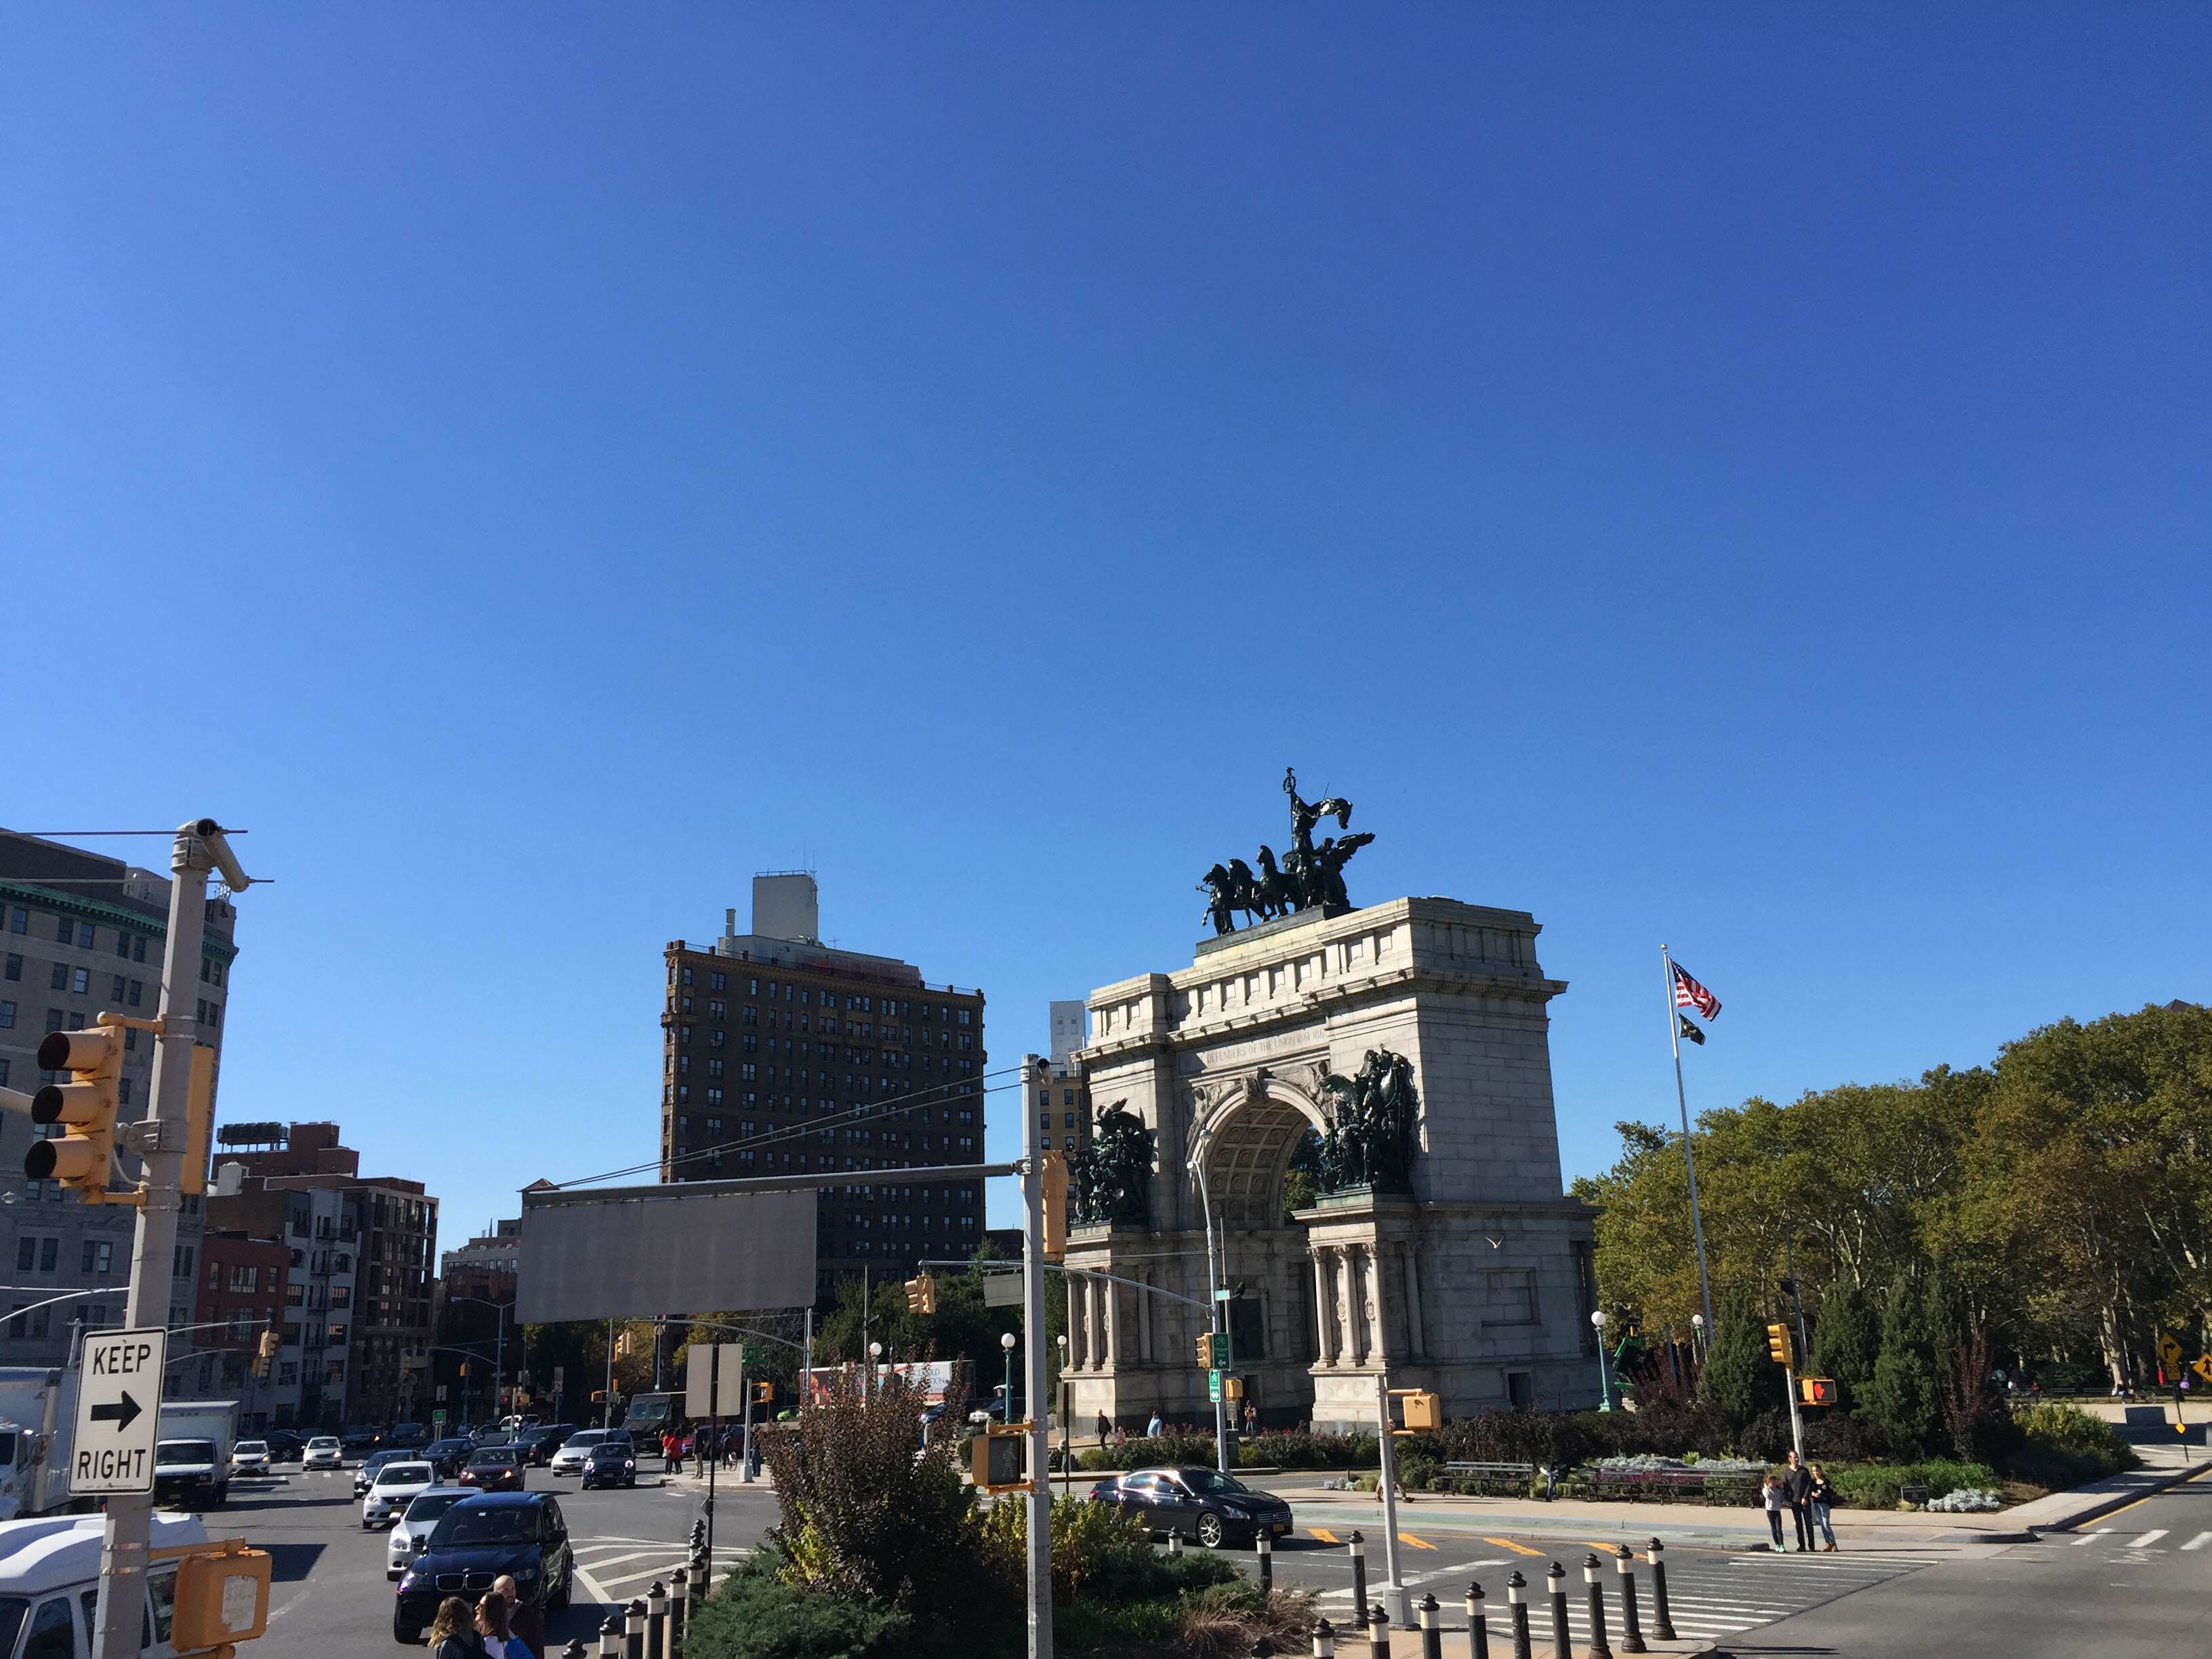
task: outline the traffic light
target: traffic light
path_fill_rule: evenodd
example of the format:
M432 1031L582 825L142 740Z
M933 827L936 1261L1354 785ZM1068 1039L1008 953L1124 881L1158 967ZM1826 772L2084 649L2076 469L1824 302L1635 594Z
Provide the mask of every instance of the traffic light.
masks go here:
M123 1052L124 1029L103 1013L94 1026L46 1034L36 1052L37 1065L46 1072L69 1071L71 1081L40 1087L33 1097L31 1117L41 1125L63 1124L64 1137L34 1141L24 1158L25 1176L31 1180L57 1179L92 1203L106 1202Z
M1042 1205L1042 1252L1048 1259L1059 1260L1065 1255L1066 1243L1068 1171L1066 1163L1060 1153L1048 1149L1044 1152L1041 1177Z
M1834 1379L1824 1377L1799 1377L1798 1382L1802 1403L1810 1406L1832 1406L1837 1404L1839 1397Z
M1196 1339L1195 1347L1197 1364L1200 1368L1210 1370L1215 1368L1217 1334L1210 1331L1200 1334Z
M1788 1367L1795 1367L1794 1346L1789 1325L1784 1322L1768 1323L1766 1329L1770 1356L1774 1363Z
M925 1271L917 1278L906 1281L904 1285L908 1309L910 1313L933 1315L936 1310L936 1303L933 1278Z
M1407 1431L1437 1430L1442 1427L1440 1396L1433 1391L1410 1390L1403 1393L1403 1426Z
M197 1042L192 1045L187 1097L186 1143L180 1179L180 1191L198 1195L205 1190L213 1109L215 1048Z
M279 1352L280 1340L277 1332L273 1328L265 1328L260 1336L254 1369L257 1376L265 1379L270 1376L272 1364Z
M750 1385L752 1402L766 1407L774 1405L775 1385L770 1382L755 1382Z

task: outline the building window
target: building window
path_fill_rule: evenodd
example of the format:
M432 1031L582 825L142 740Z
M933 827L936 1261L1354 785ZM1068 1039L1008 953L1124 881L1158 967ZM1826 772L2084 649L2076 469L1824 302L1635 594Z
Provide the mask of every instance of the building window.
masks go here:
M721 991L726 989L726 975L722 971L717 970L710 973L709 989Z
M39 1270L44 1272L53 1272L58 1266L59 1238L49 1237L40 1242L40 1253Z
M13 1028L16 1022L17 1004L12 1000L0 1000L0 1028Z
M142 981L133 980L129 982L127 1000L129 1006L136 1007L141 1005L143 986Z
M81 1273L106 1274L112 1269L112 1243L87 1240L82 1243Z
M27 933L27 912L23 907L11 907L9 918L9 928L10 932L20 934Z
M133 936L131 959L134 963L142 963L146 960L146 939L143 936Z
M88 921L80 924L78 943L82 948L89 949L94 948L95 942L95 926Z
M23 957L20 954L11 953L5 957L4 976L7 981L20 981L22 976Z
M65 989L68 982L68 970L65 963L57 963L52 965L49 984L52 990L59 991Z
M1076 1115L1073 1112L1068 1112L1064 1115L1064 1127L1073 1130L1077 1126Z

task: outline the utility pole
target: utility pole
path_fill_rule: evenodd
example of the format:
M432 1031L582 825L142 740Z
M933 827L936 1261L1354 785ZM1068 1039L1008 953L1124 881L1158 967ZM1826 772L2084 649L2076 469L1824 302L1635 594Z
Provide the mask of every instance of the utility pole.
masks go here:
M1036 1081L1042 1073L1042 1061L1034 1054L1024 1057L1022 1094L1025 1155L1021 1175L1024 1224L1023 1343L1028 1413L1029 1490L1026 1498L1026 1603L1028 1659L1054 1659L1054 1632L1050 1552L1049 1430L1043 1406L1046 1395L1046 1334L1044 1237L1044 1148L1036 1111L1030 1107Z
M139 1212L125 1321L126 1328L167 1327L174 1278L174 1255L197 1018L181 1012L197 984L204 934L207 876L219 868L228 888L242 892L249 884L216 820L204 818L179 826L173 842L171 892L149 1114L131 1138L143 1164L143 1176L135 1198ZM104 1527L94 1659L137 1659L145 1625L152 1496L148 1493L110 1497Z

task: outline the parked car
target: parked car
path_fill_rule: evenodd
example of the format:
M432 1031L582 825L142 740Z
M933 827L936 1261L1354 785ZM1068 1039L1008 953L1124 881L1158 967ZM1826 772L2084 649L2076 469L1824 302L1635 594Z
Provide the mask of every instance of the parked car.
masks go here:
M282 1429L268 1431L263 1437L269 1448L272 1463L301 1462L309 1437L294 1431Z
M524 1490L526 1473L520 1455L511 1445L479 1448L465 1463L455 1483L486 1492Z
M341 1437L343 1449L348 1455L366 1456L377 1449L382 1439L378 1430L364 1425L353 1425L344 1429Z
M432 1436L423 1425L410 1423L402 1423L395 1425L383 1441L384 1444L398 1449L418 1450L430 1442Z
M424 1546L402 1576L395 1598L392 1635L401 1645L418 1645L441 1600L447 1595L478 1595L501 1574L514 1577L523 1601L556 1608L568 1606L573 1589L574 1561L565 1522L556 1496L544 1492L475 1495L451 1507L434 1524Z
M575 1425L564 1424L539 1426L526 1431L529 1449L529 1461L538 1466L549 1466L553 1456L569 1436L575 1432Z
M471 1488L440 1485L425 1489L411 1499L392 1526L387 1541L387 1579L399 1579L417 1553L418 1541L426 1542L439 1519L459 1502L478 1494Z
M407 1455L396 1450L385 1450L370 1453L355 1471L354 1494L356 1498L363 1497L368 1490L379 1470L386 1464Z
M610 1486L635 1486L636 1451L627 1434L617 1430L590 1448L580 1469L582 1490Z
M582 1429L568 1436L552 1456L549 1464L550 1472L557 1476L580 1474L586 1458L592 1448L619 1431L599 1429Z
M1190 1537L1209 1549L1233 1541L1249 1542L1263 1529L1278 1537L1292 1531L1292 1513L1287 1503L1271 1494L1257 1491L1217 1470L1193 1466L1150 1468L1108 1478L1093 1486L1091 1500L1108 1504L1138 1519L1150 1533Z
M415 1496L437 1484L436 1471L429 1462L404 1455L382 1466L364 1497L361 1520L365 1529L387 1523L402 1512Z
M476 1448L467 1438L449 1437L434 1441L422 1449L421 1455L439 1468L441 1477L449 1478L456 1475Z
M343 1449L339 1439L331 1436L318 1436L308 1441L301 1455L302 1468L306 1470L326 1469L336 1470L343 1468Z
M251 1474L263 1476L270 1473L272 1461L269 1446L265 1441L257 1439L240 1440L232 1448L231 1471L234 1475Z

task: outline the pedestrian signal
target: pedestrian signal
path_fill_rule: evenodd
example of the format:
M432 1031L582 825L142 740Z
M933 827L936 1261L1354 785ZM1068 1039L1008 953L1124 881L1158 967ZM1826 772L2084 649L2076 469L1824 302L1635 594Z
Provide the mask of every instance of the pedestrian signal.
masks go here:
M1838 1402L1839 1396L1834 1379L1823 1377L1800 1377L1798 1381L1802 1403L1810 1406L1832 1406Z
M933 1315L936 1310L933 1278L925 1273L915 1279L906 1281L904 1285L908 1309L910 1313Z
M1786 1323L1777 1322L1767 1325L1766 1331L1770 1356L1774 1363L1788 1367L1794 1366L1795 1358L1790 1330Z
M768 1382L756 1382L750 1385L752 1400L756 1403L764 1406L773 1406L775 1390L774 1383Z
M30 1116L40 1125L63 1125L63 1137L35 1140L26 1153L23 1168L30 1180L56 1179L94 1204L107 1201L125 1032L118 1017L102 1012L94 1026L46 1034L36 1052L37 1065L45 1072L70 1072L70 1082L45 1085L33 1097Z

